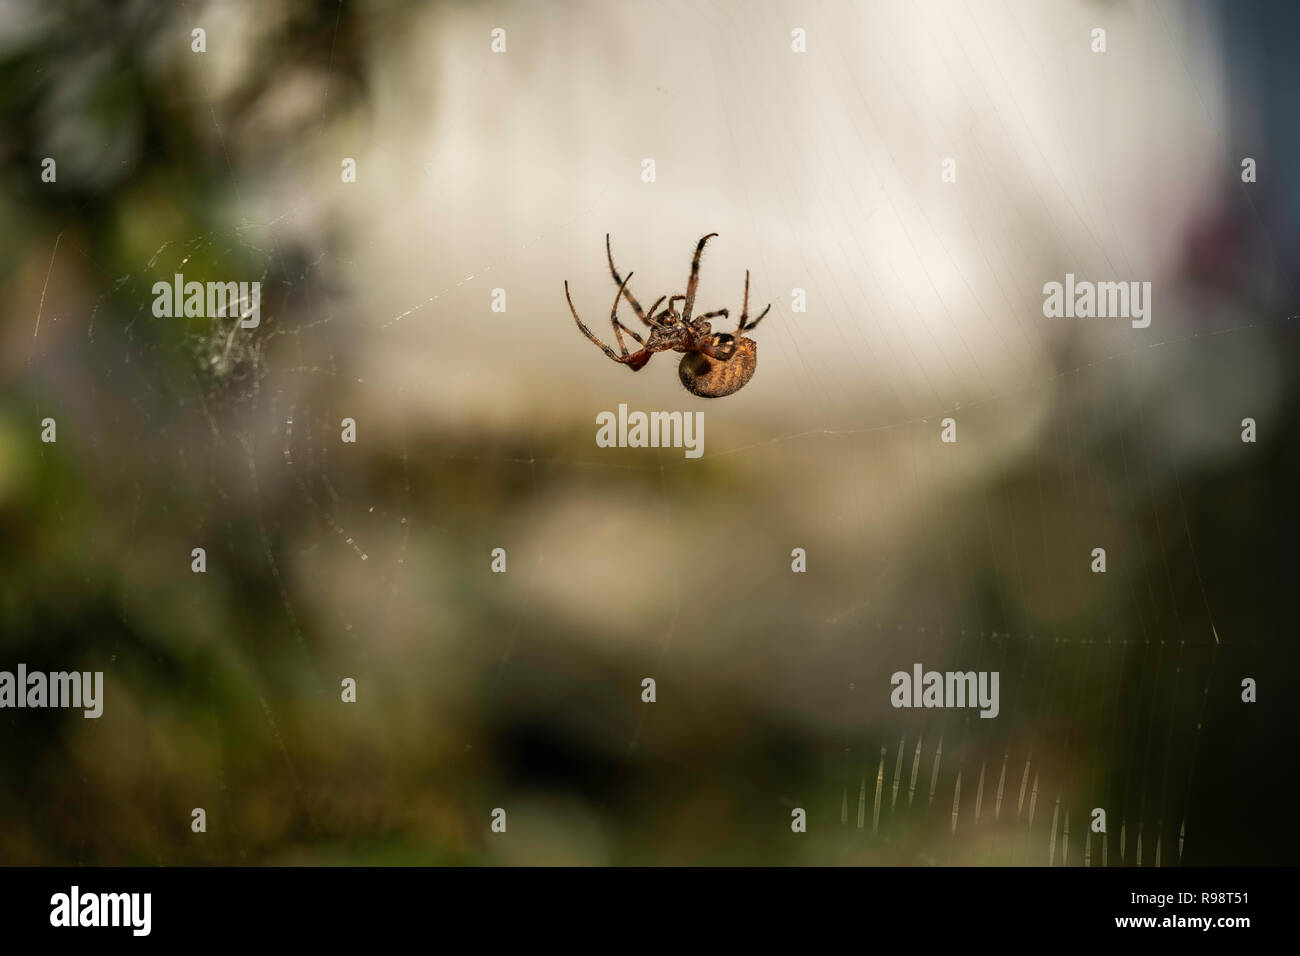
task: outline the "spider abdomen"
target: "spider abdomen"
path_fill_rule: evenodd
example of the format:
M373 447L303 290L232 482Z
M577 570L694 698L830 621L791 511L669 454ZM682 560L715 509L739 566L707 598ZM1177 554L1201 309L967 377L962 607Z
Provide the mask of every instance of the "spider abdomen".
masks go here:
M693 394L706 398L727 396L737 391L751 379L756 367L756 343L751 339L741 336L736 343L736 349L730 359L724 361L711 358L702 352L691 352L684 356L679 365L679 376L684 387Z

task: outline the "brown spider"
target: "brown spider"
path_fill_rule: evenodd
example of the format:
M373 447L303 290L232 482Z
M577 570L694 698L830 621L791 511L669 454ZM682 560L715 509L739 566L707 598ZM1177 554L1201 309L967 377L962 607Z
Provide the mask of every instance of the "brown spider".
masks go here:
M644 367L654 353L670 350L685 353L679 365L679 376L686 390L700 397L720 397L732 394L746 384L754 374L756 363L756 343L742 334L756 327L770 309L770 304L751 322L748 317L749 274L747 269L742 310L736 334L713 333L708 319L718 316L729 317L729 310L722 309L692 317L699 278L700 259L707 240L718 235L713 233L701 238L696 247L685 294L658 298L648 311L643 309L627 286L632 273L621 279L613 263L608 233L606 239L608 261L613 279L618 288L611 311L611 323L621 354L617 354L594 335L579 318L570 296L566 279L565 290L570 310L581 332L611 359L636 371ZM650 332L647 340L617 319L617 309L620 299L625 298ZM630 354L623 338L624 331L643 347ZM679 314L674 307L677 301L685 301ZM668 305L656 315L656 310L666 299Z

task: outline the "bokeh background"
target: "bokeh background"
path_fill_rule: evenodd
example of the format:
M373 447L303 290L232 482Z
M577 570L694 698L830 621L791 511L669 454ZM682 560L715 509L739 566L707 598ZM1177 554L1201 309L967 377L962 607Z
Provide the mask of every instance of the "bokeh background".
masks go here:
M1281 3L709 3L2 2L0 35L0 667L105 672L105 715L23 710L0 713L0 864L888 864L1155 865L1294 862L1294 675L1298 266L1296 10ZM601 337L614 291L604 260L605 233L643 303L684 288L693 242L710 231L699 303L737 312L746 268L763 321L756 378L734 397L706 402L682 391L668 355L635 374L608 361L573 328L561 286ZM889 674L912 666L1001 672L1001 716L890 708ZM263 280L262 325L152 316L152 284L179 271L191 280ZM1043 318L1041 287L1064 276L1153 282L1153 322ZM595 447L595 414L618 408L705 411L704 453ZM1092 807L1107 809L1108 833L1087 836ZM1090 574L1092 548L1107 548L1108 573ZM1260 681L1258 703L1240 701L1242 678ZM952 416L958 443L939 442L939 420ZM190 572L191 548L207 549L207 573ZM40 442L42 418L57 420L57 444ZM357 444L339 441L343 417L357 421ZM793 548L807 549L808 573L791 573ZM507 549L507 573L490 572L492 549ZM489 831L495 807L508 811L507 834ZM808 833L791 833L793 808L807 810ZM207 810L207 833L190 831L192 808ZM1240 182L1245 156L1257 160L1258 182Z

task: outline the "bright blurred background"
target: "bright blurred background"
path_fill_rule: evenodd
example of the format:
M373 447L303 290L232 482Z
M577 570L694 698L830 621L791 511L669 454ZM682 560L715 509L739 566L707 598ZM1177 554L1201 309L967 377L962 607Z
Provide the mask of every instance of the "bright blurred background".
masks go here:
M0 863L1153 864L1294 862L1286 685L1294 666L1298 266L1295 8L1258 3L656 3L2 2L0 10L0 668L103 670L105 715L7 710L0 715ZM605 233L641 301L683 291L694 241L710 231L699 303L737 313L746 268L755 305L769 303L754 380L734 397L706 402L683 391L667 355L635 374L610 362L573 328L562 282L590 327L609 342ZM913 665L1001 672L1001 714L891 709L889 675ZM152 283L179 273L196 280L263 280L262 325L153 316ZM704 454L595 446L595 414L618 408L705 411ZM1153 321L1043 318L1043 283L1076 277L1153 283ZM1107 809L1108 833L1086 838L1092 808ZM1241 703L1242 678L1260 680L1259 703ZM1090 573L1092 548L1107 548L1107 574ZM958 443L939 442L942 418L956 418ZM495 807L508 810L507 834L488 829ZM43 418L57 420L57 444L39 441ZM807 809L808 833L791 833L793 808ZM190 572L193 547L206 548L207 573ZM492 549L506 549L508 573L490 572ZM193 807L207 810L207 833L190 832ZM357 703L339 701L343 678L357 680ZM357 443L339 441L344 417L356 419ZM790 572L795 547L807 550L807 574ZM1242 158L1257 161L1258 182L1241 182Z

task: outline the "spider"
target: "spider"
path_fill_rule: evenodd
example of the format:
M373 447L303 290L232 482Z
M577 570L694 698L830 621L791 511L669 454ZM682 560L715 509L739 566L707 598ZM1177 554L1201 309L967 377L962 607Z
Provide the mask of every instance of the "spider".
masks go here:
M747 269L741 317L735 334L714 333L708 320L715 317L729 318L729 311L724 308L692 317L699 279L700 261L706 242L718 234L710 233L697 242L685 295L658 298L649 310L644 310L627 286L632 273L621 279L613 262L608 233L606 237L607 257L612 277L618 288L611 310L611 323L621 354L617 354L590 331L578 316L565 281L566 299L580 331L612 360L636 371L645 366L653 354L669 350L684 353L678 369L682 386L697 396L707 398L730 395L744 386L753 376L756 366L756 342L742 334L755 328L770 309L770 304L752 322L748 316L749 273ZM619 301L624 297L650 332L645 340L616 317ZM638 351L629 353L622 333L630 335L641 347ZM674 308L678 301L684 302L680 313ZM655 312L667 299L663 312Z

